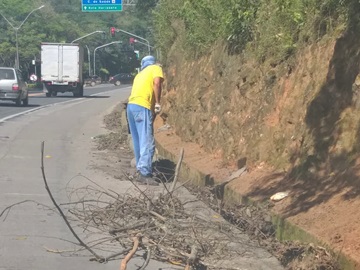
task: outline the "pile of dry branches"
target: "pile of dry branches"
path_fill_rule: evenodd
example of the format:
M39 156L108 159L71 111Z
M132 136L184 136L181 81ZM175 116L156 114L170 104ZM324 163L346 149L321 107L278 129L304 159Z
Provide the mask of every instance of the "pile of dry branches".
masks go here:
M115 252L107 257L96 255L95 259L101 262L126 254L131 250L136 251L145 250L146 258L143 268L147 264L150 258L187 267L204 264L209 266L209 262L224 257L224 252L228 255L234 252L228 247L232 237L231 230L224 224L207 220L188 211L176 195L176 191L165 188L159 193L137 186L133 181L133 188L122 194L117 193L113 191L109 192L93 186L89 186L71 191L70 198L77 198L67 205L73 205L68 210L67 219L81 228L86 235L92 250L109 251L110 243L113 250L123 250L119 252Z
M233 239L232 227L222 222L212 222L202 215L195 214L183 206L192 202L181 201L177 195L177 191L181 186L176 188L176 181L183 154L183 151L175 172L174 180L171 185L163 184L161 188L154 188L146 186L139 186L125 173L124 177L132 184L131 188L120 193L105 189L88 178L89 184L79 188L67 188L70 202L59 205L55 200L47 184L43 161L42 168L44 182L51 199L62 217L82 248L88 250L93 256L92 260L103 262L123 257L120 270L125 270L129 260L135 255L145 257L143 265L140 269L145 269L151 258L185 267L185 269L197 269L197 266L206 266L211 270L211 262L218 261L226 256L239 255L230 244ZM44 151L44 145L42 145L42 156Z

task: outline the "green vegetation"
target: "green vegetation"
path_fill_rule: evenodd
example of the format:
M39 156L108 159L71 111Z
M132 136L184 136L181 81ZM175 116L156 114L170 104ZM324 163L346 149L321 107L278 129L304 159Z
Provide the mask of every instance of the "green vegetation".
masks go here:
M189 52L188 56L193 57L199 56L207 52L216 41L226 41L230 53L240 53L246 46L254 53L258 60L271 59L276 62L284 60L289 56L302 44L315 41L340 27L345 26L358 19L359 0L326 0L322 1L300 0L269 0L265 1L255 0L220 0L216 1L204 0L186 0L175 3L171 0L159 0L158 4L154 11L154 32L156 39L165 55L174 43L181 26L185 32L185 38L182 42L182 46L185 52Z
M0 5L0 12L17 28L30 11L44 4L44 8L32 14L18 32L18 40L21 68L26 76L34 70L30 60L40 57L40 42L70 42L80 37L98 30L106 31L107 35L103 37L99 34L92 35L78 42L84 46L88 46L91 54L96 47L115 40L123 40L122 46L112 46L98 51L96 67L108 69L111 74L122 72L131 72L139 63L133 53L134 47L129 45L129 36L119 32L114 39L108 33L110 27L114 26L145 38L158 49L155 54L165 57L174 44L190 58L195 58L207 53L216 42L223 42L227 44L229 53L240 53L246 48L248 53L253 53L260 62L269 59L276 62L282 61L295 52L298 47L305 43L316 41L323 36L343 26L350 26L358 21L359 0L326 0L322 1L306 0L220 0L216 1L204 0L185 0L181 1L165 0L138 0L136 7L126 7L123 12L111 13L81 13L81 0L35 0L30 2L26 0L1 0ZM0 65L14 66L16 52L15 31L4 18L0 15L0 26L3 30L0 34ZM148 53L145 45L135 44L135 49L140 50L140 58ZM89 58L85 50L85 60ZM86 61L86 70L90 67Z
M38 76L40 71L40 46L41 42L70 42L78 38L98 30L105 31L106 35L98 34L91 35L77 42L85 47L84 54L85 61L84 72L84 76L88 75L88 52L85 46L89 47L91 63L92 68L93 52L95 48L104 44L117 40L123 41L122 45L114 45L96 51L96 62L97 74L103 68L109 71L111 75L121 72L132 72L139 64L133 52L134 48L129 43L129 36L121 33L117 33L115 38L110 37L110 27L120 28L137 35L151 39L147 21L135 16L134 8L129 7L125 7L125 11L113 13L86 13L81 11L81 0L2 0L0 3L0 13L4 15L0 17L0 26L2 30L0 33L0 66L14 66L16 54L16 46L15 29L2 17L5 16L14 27L18 27L21 23L32 10L45 4L45 7L31 14L18 31L18 40L20 64L21 69L25 78L36 71L31 61L37 58L37 70ZM139 44L135 44L135 49L140 50L141 55L147 54L147 47Z

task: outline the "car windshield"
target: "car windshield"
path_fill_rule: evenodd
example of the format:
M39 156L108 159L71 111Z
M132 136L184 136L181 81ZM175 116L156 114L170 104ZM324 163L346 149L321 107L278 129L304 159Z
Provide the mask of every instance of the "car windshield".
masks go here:
M0 69L0 80L14 80L15 78L14 71L10 69Z

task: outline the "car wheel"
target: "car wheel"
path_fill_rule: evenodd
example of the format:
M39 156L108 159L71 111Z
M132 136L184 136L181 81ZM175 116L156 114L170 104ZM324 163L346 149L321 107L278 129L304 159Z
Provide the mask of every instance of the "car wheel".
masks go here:
M121 82L120 81L116 81L115 84L116 86L120 86L121 84Z
M90 84L92 87L96 85L96 83L95 82L91 82L91 84Z
M28 94L25 99L24 98L22 102L23 106L28 106L29 102L27 101L29 101Z
M47 94L46 92L46 97L49 97L53 96L53 91L52 90L48 90Z
M16 106L20 106L21 104L21 97L20 97L16 99L15 102Z

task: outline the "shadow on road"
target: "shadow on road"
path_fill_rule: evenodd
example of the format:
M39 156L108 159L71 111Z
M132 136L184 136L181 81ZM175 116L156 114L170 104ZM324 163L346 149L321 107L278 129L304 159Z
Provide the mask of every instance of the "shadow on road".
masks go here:
M93 96L85 96L85 95L82 97L76 97L63 95L59 95L59 96L52 97L40 96L36 96L36 98L40 98L53 99L57 99L61 98L66 99L64 98L68 99L70 98L77 99L82 98L95 99L106 98L110 98L110 96L101 95Z
M9 107L24 108L33 108L41 106L41 105L34 104L30 104L25 106L24 105L18 106L14 103L0 103L0 107Z

